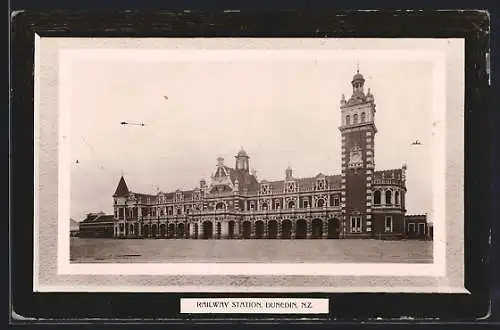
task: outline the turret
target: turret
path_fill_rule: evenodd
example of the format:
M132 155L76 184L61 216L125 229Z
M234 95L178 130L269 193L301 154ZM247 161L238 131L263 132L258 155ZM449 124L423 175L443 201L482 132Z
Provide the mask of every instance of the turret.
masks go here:
M291 180L293 177L292 169L290 165L286 168L285 173L286 180Z
M239 171L249 172L249 158L248 154L244 151L243 146L241 149L235 157L236 160L235 169Z

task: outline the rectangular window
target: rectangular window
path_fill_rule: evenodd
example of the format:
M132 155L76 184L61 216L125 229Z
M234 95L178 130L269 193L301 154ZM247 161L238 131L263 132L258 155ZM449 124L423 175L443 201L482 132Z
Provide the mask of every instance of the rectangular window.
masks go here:
M119 208L119 219L123 219L124 217L124 210L123 208Z
M333 201L333 205L335 206L339 206L340 204L339 198L338 197L334 197Z
M275 205L275 209L280 209L280 204L278 201Z
M117 211L116 209L115 209L114 213L114 217L117 218L117 214L118 216Z
M413 223L409 223L408 226L408 232L413 233L415 232L415 224Z
M308 207L308 200L304 200L303 203L303 207L306 208Z
M356 233L362 232L361 231L362 226L361 223L361 217L351 217L351 232Z
M425 224L423 223L419 223L418 228L418 234L421 235L425 235Z
M385 219L385 232L392 232L393 230L393 221L391 216L386 216Z
M252 212L255 208L255 206L252 202L250 205L250 209Z

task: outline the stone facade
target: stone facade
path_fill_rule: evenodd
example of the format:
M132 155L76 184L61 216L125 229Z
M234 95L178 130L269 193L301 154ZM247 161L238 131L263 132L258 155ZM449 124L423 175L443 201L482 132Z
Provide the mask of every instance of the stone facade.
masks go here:
M352 96L347 100L342 96L340 107L342 119L340 127L342 148L341 158L342 169L340 174L332 175L320 173L313 177L305 178L295 178L291 167L286 168L284 178L276 181L259 180L249 170L249 157L243 149L236 154L234 168L225 165L223 158L218 158L216 167L209 183L202 179L198 187L192 190L166 193L148 194L130 192L122 175L114 196L114 237L123 238L260 239L293 239L358 238L395 239L405 237L405 178L406 166L396 169L375 171L375 106L374 97L370 92L364 93L364 78L358 71L352 79Z

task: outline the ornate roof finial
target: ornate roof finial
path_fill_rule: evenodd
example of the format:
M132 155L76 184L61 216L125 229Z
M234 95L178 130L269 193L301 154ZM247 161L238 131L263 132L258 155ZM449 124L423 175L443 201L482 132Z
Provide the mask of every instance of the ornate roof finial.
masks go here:
M357 73L359 73L359 59L357 62Z

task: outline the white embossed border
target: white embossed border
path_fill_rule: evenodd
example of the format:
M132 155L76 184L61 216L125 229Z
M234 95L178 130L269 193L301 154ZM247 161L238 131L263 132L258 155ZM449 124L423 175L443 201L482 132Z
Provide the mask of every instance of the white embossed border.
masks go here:
M458 39L434 40L400 39L396 41L385 39L212 39L63 39L37 37L35 67L36 72L35 95L35 153L35 261L34 288L38 291L209 291L216 289L226 291L276 291L279 283L279 291L309 291L313 289L328 292L418 292L463 292L463 188L451 193L447 186L463 187L463 128L464 42ZM365 57L404 58L408 60L426 58L434 61L434 119L447 123L434 137L433 182L435 217L447 220L434 224L434 263L430 265L401 264L310 264L298 268L296 264L233 264L164 264L69 264L69 225L67 221L56 221L59 217L69 219L69 168L64 149L71 135L67 123L69 112L59 110L64 107L64 96L71 87L62 73L65 63L73 57L96 57L109 56L140 60L146 53L149 60L159 60L192 57L197 60L215 60L230 53L238 59L265 60L269 57L286 55L289 59L300 60L313 56L345 57L354 55L361 60ZM206 50L203 57L198 56L200 47ZM184 279L180 282L171 280L180 275ZM178 50L168 52L167 48Z

